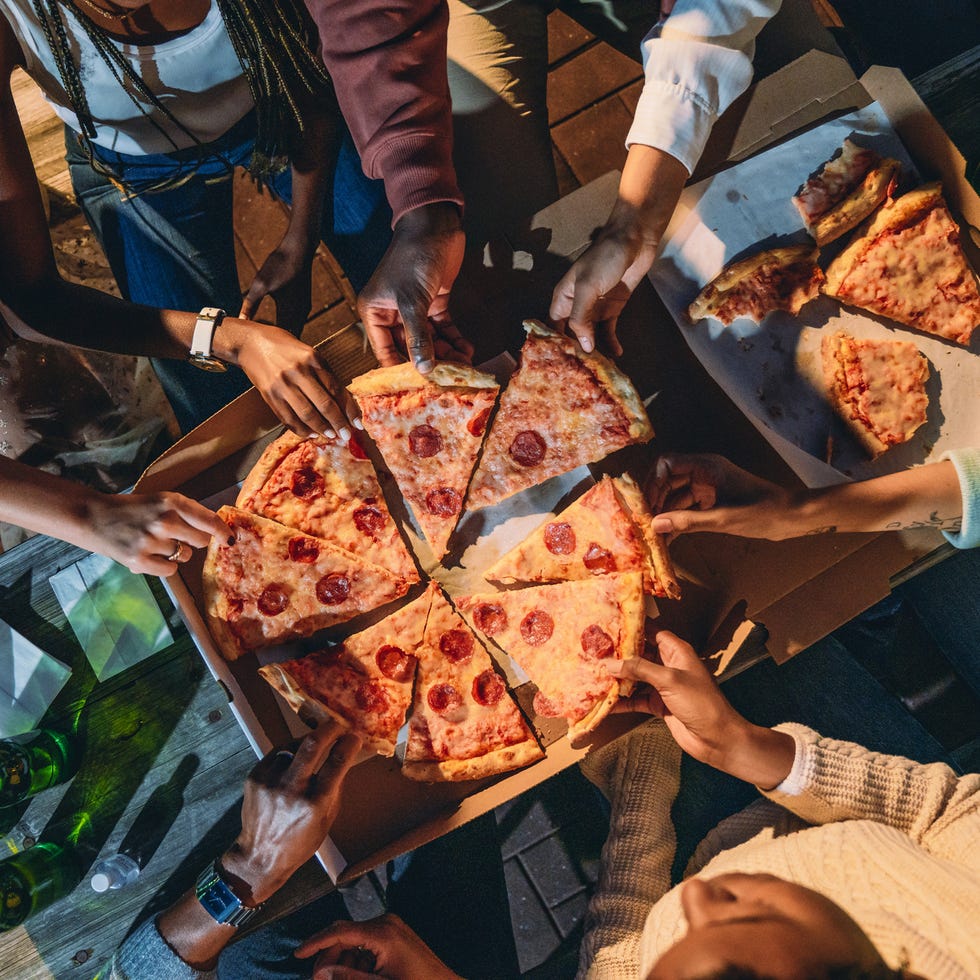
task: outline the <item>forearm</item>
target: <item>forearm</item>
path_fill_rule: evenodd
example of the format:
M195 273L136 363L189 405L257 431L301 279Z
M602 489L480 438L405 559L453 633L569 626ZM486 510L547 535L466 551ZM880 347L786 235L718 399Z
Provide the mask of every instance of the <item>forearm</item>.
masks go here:
M284 241L285 245L303 250L312 255L320 239L323 208L329 178L337 153L337 129L335 120L319 109L313 109L306 113L306 126L301 144L297 147L292 160L292 200L290 220Z
M791 498L792 524L797 536L829 531L846 532L870 532L915 528L927 526L949 531L958 529L963 510L962 490L953 463L947 460L856 483L850 483L818 490L802 491Z
M664 231L673 213L688 176L687 168L678 160L663 150L637 143L630 146L620 183L616 201L606 225L605 233L634 240L636 244L657 247Z

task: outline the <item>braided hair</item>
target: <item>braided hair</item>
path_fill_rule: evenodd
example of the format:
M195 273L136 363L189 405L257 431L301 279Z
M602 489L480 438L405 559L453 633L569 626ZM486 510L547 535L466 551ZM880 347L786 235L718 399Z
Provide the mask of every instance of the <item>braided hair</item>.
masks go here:
M303 106L313 100L335 103L332 82L316 54L315 29L301 0L215 0L241 66L256 108L256 142L248 171L259 180L266 179L286 166L294 143L304 129ZM67 3L80 15L76 18L110 71L139 109L145 113L141 99L153 105L168 121L201 149L203 145L152 91L104 31L75 7L74 0L31 0L54 59L67 96L86 140L94 140L96 129L80 73L75 61L60 5ZM159 123L150 115L146 116L159 131L167 135Z

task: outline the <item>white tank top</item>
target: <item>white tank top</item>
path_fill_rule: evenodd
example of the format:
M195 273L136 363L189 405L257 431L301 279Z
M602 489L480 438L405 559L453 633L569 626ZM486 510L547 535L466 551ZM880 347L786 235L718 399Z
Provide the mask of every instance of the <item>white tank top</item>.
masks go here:
M225 133L253 107L253 99L216 3L212 2L203 22L188 33L158 45L141 46L109 39L177 119L202 142L210 142ZM151 103L138 108L111 72L79 23L79 16L67 5L59 5L65 22L75 64L80 66L80 75L97 131L96 144L126 154L164 153L194 145L194 140L174 125ZM26 71L38 85L59 117L78 132L82 129L70 105L53 56L30 0L0 0L0 13L8 20L24 54ZM165 136L150 121L151 117L164 129Z

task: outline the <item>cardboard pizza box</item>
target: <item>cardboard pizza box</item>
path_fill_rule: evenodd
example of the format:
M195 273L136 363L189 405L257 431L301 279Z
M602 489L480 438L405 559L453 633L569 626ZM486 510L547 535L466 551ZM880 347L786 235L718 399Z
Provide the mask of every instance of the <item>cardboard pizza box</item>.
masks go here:
M653 625L675 628L706 652L739 667L767 654L782 662L888 594L892 582L946 553L941 535L928 530L878 535L829 535L776 543L718 535L681 537L671 549L684 581L685 597L680 604L662 603ZM416 784L400 775L397 761L376 757L358 764L349 776L341 812L319 856L335 881L347 882L388 859L435 838L515 797L577 761L592 746L619 735L635 718L618 714L607 719L587 744L574 748L561 736L550 742L545 760L515 773L480 782L443 785ZM657 435L652 450L719 451L755 473L789 484L796 478L789 466L738 410L689 349L650 283L638 288L621 321L620 334L630 357L627 369L649 404ZM955 150L898 73L881 68L868 73L860 87L845 63L822 53L793 64L793 88L778 73L756 86L742 106L741 124L719 132L727 154L749 153L827 115L876 98L886 106L924 173L934 170L945 178L952 206L976 223L980 201L962 178ZM494 258L498 265L472 283L458 320L485 345L477 360L520 346L522 318L544 314L557 276L603 223L615 196L618 175L610 173L535 216L523 237L515 235ZM204 501L240 481L280 427L255 390L242 395L151 464L136 486L139 491L174 489ZM257 675L254 654L230 664L221 659L202 618L199 554L166 583L211 671L227 691L231 708L258 754L294 735L270 689ZM647 466L651 449L633 446L608 463L611 471Z

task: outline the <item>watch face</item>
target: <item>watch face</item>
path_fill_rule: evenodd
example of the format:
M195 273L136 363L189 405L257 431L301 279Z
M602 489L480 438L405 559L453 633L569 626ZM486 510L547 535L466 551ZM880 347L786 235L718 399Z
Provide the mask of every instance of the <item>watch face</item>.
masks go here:
M219 359L201 354L192 354L189 358L190 363L203 370L213 372L225 372L227 369L227 365Z

